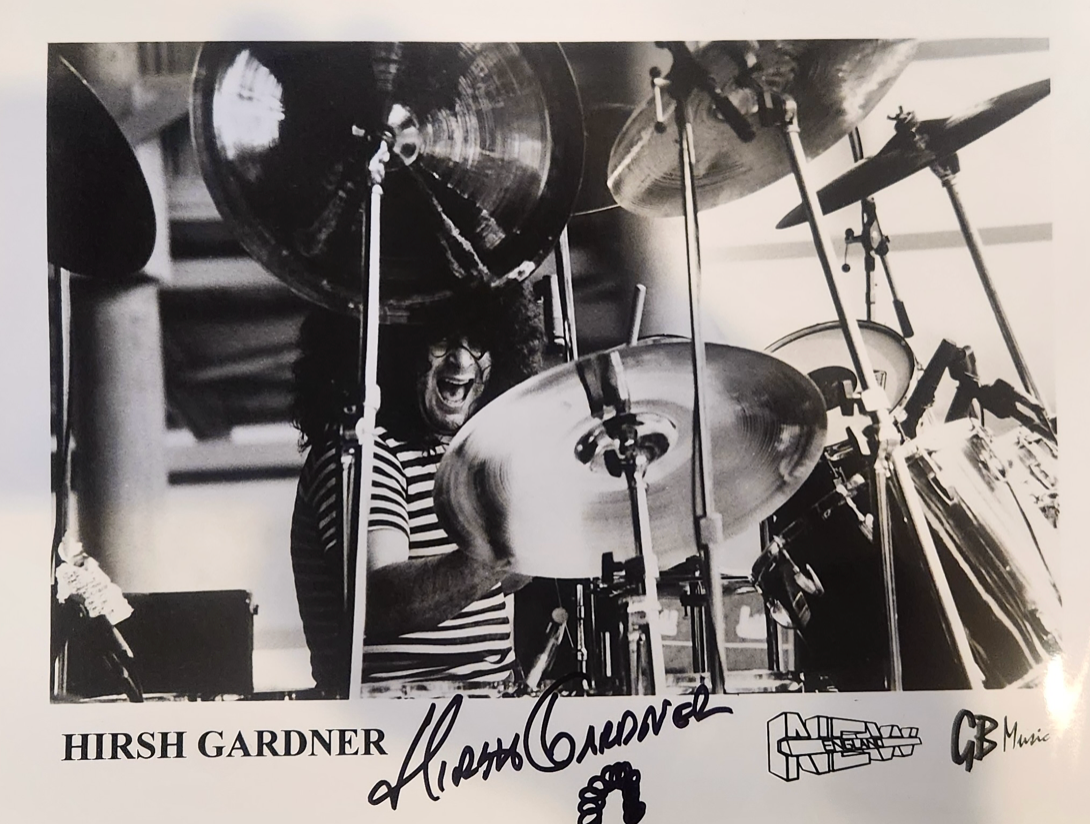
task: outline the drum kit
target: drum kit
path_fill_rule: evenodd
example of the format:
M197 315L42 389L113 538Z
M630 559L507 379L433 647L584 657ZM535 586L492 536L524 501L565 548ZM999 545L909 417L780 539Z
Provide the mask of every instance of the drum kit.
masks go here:
M1055 427L1014 339L953 183L958 150L1047 95L1047 80L986 101L965 115L921 122L902 111L888 145L818 192L808 181L806 162L849 134L881 100L915 55L914 40L667 42L671 69L651 72L651 96L618 129L603 178L621 208L649 217L685 217L691 330L689 339L638 339L638 311L625 346L579 357L566 230L584 176L585 131L578 91L561 47L555 44L209 44L199 55L191 120L201 169L221 214L250 253L304 298L360 317L360 422L346 434L346 498L366 513L375 407L374 358L380 322L397 323L463 285L486 289L530 277L548 254L557 252L557 312L567 361L518 385L481 410L455 435L436 477L436 504L442 522L455 541L483 540L510 548L517 573L576 581L573 610L558 609L590 694L664 693L706 679L714 691L995 687L1032 683L1059 648L1059 593L1054 580L1058 504ZM921 377L907 340L889 327L848 315L831 267L822 213L862 201L872 218L862 239L870 267L886 250L870 195L928 166L945 186L1025 392L1005 384L979 385L968 352L947 344ZM791 174L803 201L780 225L807 221L838 319L794 332L761 352L704 342L701 328L699 211L743 197ZM741 592L760 593L767 630L768 669L736 672L725 663L727 600ZM964 415L943 425L917 427L947 369L970 396L1018 425L1000 437ZM687 680L665 670L664 606L671 598L690 614L691 671ZM747 575L726 569L725 541L759 524L763 540ZM362 627L366 570L359 564L351 610ZM793 638L799 659L787 669L779 646ZM363 633L355 632L353 683L358 683Z

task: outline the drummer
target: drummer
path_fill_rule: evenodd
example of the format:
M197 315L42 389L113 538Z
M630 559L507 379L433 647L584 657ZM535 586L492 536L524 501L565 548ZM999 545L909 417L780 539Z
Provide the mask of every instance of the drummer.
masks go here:
M363 671L365 681L437 680L499 684L512 678L514 663L511 593L527 580L508 573L510 562L507 551L489 546L457 546L437 523L432 494L435 472L451 438L474 412L505 390L540 370L544 337L537 305L525 285L512 284L486 293L460 293L426 310L423 324L384 327L379 337L379 380L382 395L375 441L371 509L367 541L367 607ZM355 320L315 309L303 323L300 335L301 355L295 366L293 418L308 451L298 484L291 534L291 555L299 606L317 689L329 696L346 696L350 671L351 617L344 609L338 432L346 405L359 395L356 361L358 326Z

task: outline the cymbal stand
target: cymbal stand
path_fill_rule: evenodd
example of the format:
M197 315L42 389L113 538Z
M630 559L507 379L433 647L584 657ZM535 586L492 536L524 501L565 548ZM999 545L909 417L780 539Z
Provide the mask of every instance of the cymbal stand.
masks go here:
M568 232L566 225L561 232L554 252L555 274L550 277L551 300L554 326L559 322L559 336L562 342L564 362L571 363L579 358L576 324L573 279ZM575 650L578 672L584 676L584 684L589 682L593 675L589 669L590 653L586 641L588 616L586 607L588 593L586 585L578 581L575 585L576 609L576 628ZM589 620L593 626L593 602L591 602L591 613Z
M579 358L574 304L574 288L567 226L560 234L554 256L557 272L558 287L562 321L562 333L565 351L565 361L570 362Z
M897 609L889 493L893 480L905 507L905 514L933 579L949 633L970 687L983 687L983 677L975 663L970 644L931 535L923 508L903 454L898 448L902 440L893 423L888 400L876 377L856 320L846 312L832 269L821 208L806 175L806 160L802 145L795 101L788 96L759 90L761 123L781 129L792 169L804 205L814 244L861 389L859 400L872 422L871 437L873 444L873 483L878 542L882 560L890 665L887 682L891 690L903 690L903 672Z
M352 701L363 699L361 691L366 604L367 569L366 538L370 510L376 418L380 402L380 394L377 382L377 351L379 327L380 236L383 183L393 137L385 133L368 165L370 180L369 203L362 215L364 224L362 258L363 292L365 297L360 318L360 347L359 356L361 399L358 418L344 439L351 445L342 449L343 506L342 523L345 533L344 570L346 586L350 576L354 579L351 599L346 599L345 607L352 609L352 635L348 699ZM353 135L363 138L366 133L353 125Z
M637 694L661 694L666 687L658 591L659 570L651 539L650 514L647 499L646 471L650 464L666 452L676 436L676 426L654 414L636 414L631 411L631 399L620 351L610 350L578 363L577 368L592 414L601 420L600 426L582 440L576 450L577 458L588 464L600 455L609 474L614 477L625 477L629 491L636 555L642 566L642 594L627 601L627 629L631 680ZM640 665L645 650L650 659L651 685L645 685Z
M644 597L628 602L630 621L634 618L637 625L646 627L646 636L637 631L635 639L630 632L630 644L639 644L643 637L647 638L653 684L648 694L662 694L666 686L664 658L659 614L661 609L657 588L659 570L651 542L650 519L647 497L646 471L652 457L640 446L637 426L630 424L624 424L618 450L629 490L633 518L634 536L637 553L644 561ZM641 673L637 672L633 674L633 681L639 688ZM630 660L640 661L640 655L631 655ZM637 694L642 694L638 687Z
M52 429L55 440L55 448L52 456L51 479L54 507L54 526L51 555L51 580L55 582L57 566L61 560L62 546L71 526L71 482L70 347L70 324L71 302L70 273L60 266L50 263L48 269L48 299ZM54 597L51 601L52 616L51 629L53 633L51 687L54 699L67 691L69 639L60 635L60 606Z
M656 107L657 130L667 130L661 96L664 89L674 100L674 120L678 135L685 227L694 392L694 516L697 533L701 576L709 601L708 644L714 652L708 659L713 693L724 693L725 669L723 647L726 631L725 609L719 571L723 566L720 560L725 550L721 515L715 509L712 446L706 411L706 352L702 329L701 304L701 271L693 135L687 112L689 98L698 87L709 94L719 114L742 140L752 140L755 134L749 122L717 87L714 79L695 59L683 42L657 43L671 52L673 63L666 77L652 69L652 86Z
M956 178L961 166L955 153L937 160L931 167L947 192L965 241L1004 341L1023 387L1046 411L1045 419L1051 422L1051 415L1035 383L1015 337L985 263L982 250L982 240L968 218L956 186Z

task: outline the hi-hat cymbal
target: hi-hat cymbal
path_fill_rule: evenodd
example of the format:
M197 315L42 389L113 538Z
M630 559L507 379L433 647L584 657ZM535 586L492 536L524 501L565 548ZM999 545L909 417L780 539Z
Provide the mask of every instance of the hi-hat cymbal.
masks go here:
M384 307L410 307L446 294L458 281L489 284L528 276L552 248L567 221L580 183L584 142L579 99L568 64L558 44L446 43L213 43L203 47L195 72L192 119L198 158L216 206L249 253L301 295L338 311L360 310L361 207L370 187L367 167L384 132L393 139L393 156L386 166L381 219L382 298Z
M898 128L897 133L876 155L861 162L820 190L817 197L824 213L830 213L867 197L947 157L1021 113L1050 94L1050 79L1045 79L993 97L960 114L946 118L928 120ZM799 224L807 219L801 203L777 224L777 228L785 228Z
M796 102L803 146L807 157L815 157L842 138L871 111L915 55L917 43L909 40L800 40L792 41L759 41L754 52L758 62L751 75L763 89L791 96ZM688 116L694 136L697 202L703 210L748 195L789 174L791 170L781 131L758 125L758 96L752 88L739 82L747 43L721 41L705 44L694 51L695 60L711 74L721 91L756 129L756 139L744 143L718 114L707 91L696 90L690 98ZM673 99L664 93L666 130L656 131L654 99L649 100L627 123L611 151L607 183L617 202L628 210L650 216L682 215L682 181L679 165Z
M148 185L133 151L119 127L95 93L64 58L54 57L50 62L47 89L47 241L49 262L73 272L110 280L134 274L146 264L153 251L156 234L155 214Z
M540 374L505 393L474 416L455 436L437 471L435 497L438 514L449 534L462 546L480 542L511 549L516 572L560 578L592 578L601 575L602 554L610 551L619 562L635 555L630 497L625 479L609 472L610 413L593 414L585 385L603 386L609 382L609 353L589 356ZM714 498L728 538L772 513L801 485L818 460L825 436L825 405L815 385L795 369L767 354L721 345L707 345L707 406L714 467ZM682 339L617 349L630 408L641 435L657 456L646 471L653 550L662 569L674 566L697 552L693 518L693 392L690 344Z

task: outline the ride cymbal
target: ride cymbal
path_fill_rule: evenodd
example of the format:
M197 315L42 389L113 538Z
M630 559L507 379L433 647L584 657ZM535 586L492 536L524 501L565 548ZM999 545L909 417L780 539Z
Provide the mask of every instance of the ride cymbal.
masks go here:
M301 295L335 310L358 313L361 293L361 206L369 190L368 166L383 134L391 140L393 156L386 165L381 212L382 300L384 307L409 307L444 296L457 282L494 284L528 276L552 248L569 217L581 179L583 135L579 97L568 65L558 44L450 43L213 43L202 48L194 78L192 122L197 152L206 183L221 214L249 253Z
M63 57L51 57L47 85L47 242L49 262L81 275L114 280L139 271L150 260L156 237L155 214L147 182L132 149L117 124L93 90Z
M903 115L898 120L896 135L887 142L877 154L859 163L824 187L817 194L823 213L827 214L861 200L947 157L1016 116L1050 94L1050 79L1044 79L991 98L958 115L919 122ZM786 228L806 221L804 207L800 204L777 223L777 228Z
M758 126L758 92L743 79L746 73L763 89L791 96L796 102L805 155L815 157L842 138L871 111L915 55L917 42L909 40L796 40L758 42L754 50L747 42L718 41L705 44L694 51L695 61L710 73L721 91L752 125L757 137L744 143L716 111L709 93L698 88L689 98L688 118L694 135L697 202L703 210L748 195L791 173L791 168L780 130ZM617 202L627 210L650 216L677 216L682 214L682 181L679 167L677 130L673 124L674 100L663 92L666 130L656 130L655 103L651 98L629 120L614 145L609 162L607 184ZM744 70L746 53L756 56L756 66Z
M473 416L453 439L436 476L435 499L439 519L453 539L462 546L486 544L513 553L513 568L524 574L563 578L600 577L604 552L621 561L635 556L631 505L626 480L610 471L617 412L588 399L611 381L611 356L619 359L629 415L652 459L646 472L652 543L660 568L675 566L696 553L693 507L693 393L690 343L679 340L641 344L591 355L540 374L504 394ZM728 538L772 513L796 491L816 464L825 438L825 405L815 385L795 369L770 355L723 345L707 345L709 431L713 450L715 502Z

